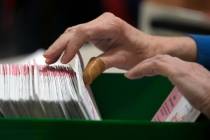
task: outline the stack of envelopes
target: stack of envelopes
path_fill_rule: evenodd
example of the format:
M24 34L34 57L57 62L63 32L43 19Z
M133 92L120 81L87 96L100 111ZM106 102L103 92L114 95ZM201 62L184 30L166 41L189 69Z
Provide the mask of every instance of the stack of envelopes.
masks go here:
M100 119L99 115L92 97L82 81L82 77L80 73L78 73L79 69L75 72L71 67L67 66L53 65L54 66L23 64L0 64L0 112L3 117L21 117L52 118L82 119Z

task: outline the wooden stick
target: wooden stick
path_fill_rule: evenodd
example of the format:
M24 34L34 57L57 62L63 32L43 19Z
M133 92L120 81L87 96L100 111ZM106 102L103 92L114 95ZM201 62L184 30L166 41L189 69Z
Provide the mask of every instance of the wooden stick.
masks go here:
M85 85L90 85L103 71L104 73L105 68L105 64L104 63L101 59L96 57L92 57L89 61L83 73L83 77Z

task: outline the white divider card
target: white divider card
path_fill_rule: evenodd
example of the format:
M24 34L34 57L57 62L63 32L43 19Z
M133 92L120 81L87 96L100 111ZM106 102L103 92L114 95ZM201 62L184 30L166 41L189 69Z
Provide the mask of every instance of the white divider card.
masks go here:
M74 58L73 62L74 62L73 66L72 67L76 73L77 81L76 80L78 87L78 91L81 103L83 103L80 105L84 106L85 110L84 110L91 119L100 120L101 116L100 118L99 112L96 105L95 100L93 100L93 95L91 91L90 87L85 86L84 82L83 81L82 72L83 74L82 68L82 64L83 66L81 59L82 59L81 56L77 55Z
M40 65L40 58L36 59L36 58L26 64L0 64L0 112L3 117L22 117L55 118L82 119L101 120L100 116L90 90L87 90L88 87L85 86L82 77L81 59L76 55L71 66L69 65L54 64L49 66L43 65L42 61ZM72 66L74 69L73 71Z
M198 117L200 114L200 112L191 105L187 100L180 92L176 87L171 91L171 92L154 116L152 120L152 121L157 122L195 122Z

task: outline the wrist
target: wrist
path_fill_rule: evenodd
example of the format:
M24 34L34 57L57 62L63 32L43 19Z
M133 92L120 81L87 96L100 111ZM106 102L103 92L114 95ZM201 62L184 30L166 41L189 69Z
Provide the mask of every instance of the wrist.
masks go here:
M195 41L192 38L188 37L168 37L154 36L153 38L154 41L153 46L157 48L159 48L157 53L162 54L167 54L172 56L179 57L181 59L188 61L196 61L197 52L196 45Z

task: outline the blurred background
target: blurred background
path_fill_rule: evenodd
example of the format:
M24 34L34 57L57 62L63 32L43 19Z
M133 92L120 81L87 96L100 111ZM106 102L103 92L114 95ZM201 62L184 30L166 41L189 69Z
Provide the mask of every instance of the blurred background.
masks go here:
M201 34L210 34L210 0L201 0L203 1L195 0L93 0L89 1L79 0L16 0L0 0L0 59L31 53L40 48L46 49L67 27L92 20L104 12L107 11L111 12L125 20L132 25L150 34L167 35L179 35L192 33Z

